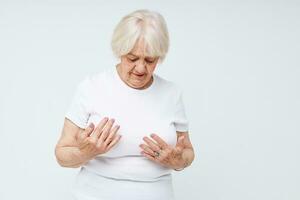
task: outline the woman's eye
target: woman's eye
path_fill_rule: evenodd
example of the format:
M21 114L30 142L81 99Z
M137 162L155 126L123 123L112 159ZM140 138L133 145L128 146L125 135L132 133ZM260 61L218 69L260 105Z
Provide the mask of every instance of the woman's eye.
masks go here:
M138 59L129 58L127 59L131 62L134 62Z
M155 61L146 60L147 63L153 63Z
M129 57L127 58L129 62L135 62L140 58L131 58ZM155 61L156 60L151 60L145 59L146 62L150 64L154 63Z

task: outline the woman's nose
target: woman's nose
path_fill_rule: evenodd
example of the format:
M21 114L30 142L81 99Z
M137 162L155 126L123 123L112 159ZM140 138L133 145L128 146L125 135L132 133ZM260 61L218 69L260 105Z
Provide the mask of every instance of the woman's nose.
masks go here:
M146 71L146 64L144 60L140 61L136 64L135 70L139 73L142 74Z

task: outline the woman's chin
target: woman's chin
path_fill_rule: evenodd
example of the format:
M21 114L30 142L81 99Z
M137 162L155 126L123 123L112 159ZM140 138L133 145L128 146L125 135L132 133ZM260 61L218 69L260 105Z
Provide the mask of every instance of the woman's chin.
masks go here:
M132 84L132 87L136 89L142 89L144 86L144 84Z
M133 80L135 81L131 81L129 85L134 88L137 89L142 89L145 85L144 81Z

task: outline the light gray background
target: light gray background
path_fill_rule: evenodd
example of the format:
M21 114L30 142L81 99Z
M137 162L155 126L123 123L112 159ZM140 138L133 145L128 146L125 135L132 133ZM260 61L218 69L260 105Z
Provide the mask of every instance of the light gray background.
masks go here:
M300 124L300 63L299 59L300 45L300 4L295 1L130 1L106 1L51 0L47 1L0 1L0 87L1 91L0 106L0 162L0 200L27 199L37 199L50 200L57 199L72 200L69 191L78 169L60 168L55 160L54 149L63 124L64 114L78 83L85 75L100 71L105 67L115 65L117 61L113 58L110 47L110 40L113 29L121 17L136 9L146 8L158 11L165 17L169 28L171 42L170 51L163 65L158 66L158 74L179 84L184 89L184 100L188 117L190 121L190 132L196 156L193 165L182 172L174 173L174 186L177 199L204 200L300 200L300 155Z

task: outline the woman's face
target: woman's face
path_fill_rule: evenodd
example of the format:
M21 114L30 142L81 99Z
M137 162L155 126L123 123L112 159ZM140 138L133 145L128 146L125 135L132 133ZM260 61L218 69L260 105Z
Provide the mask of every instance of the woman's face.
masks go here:
M135 46L131 52L125 55L121 56L121 61L117 66L117 70L122 80L128 85L133 88L140 89L144 89L150 86L153 80L152 77L154 71L156 67L157 63L159 59L158 57L146 57L143 55L144 43L140 40Z

